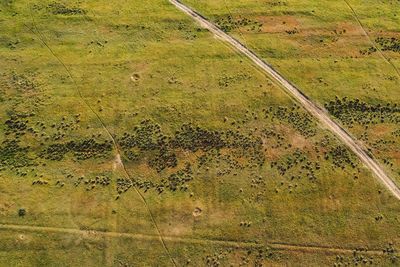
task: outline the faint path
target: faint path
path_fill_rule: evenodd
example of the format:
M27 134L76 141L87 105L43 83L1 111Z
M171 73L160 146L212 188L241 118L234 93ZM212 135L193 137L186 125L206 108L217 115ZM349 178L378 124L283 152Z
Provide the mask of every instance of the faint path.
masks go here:
M397 75L400 79L400 73L396 66L391 62L390 58L387 58L382 51L376 44L365 29L362 23L354 9L347 0L343 0L351 11L354 17L358 23L365 35L373 46L378 51L380 55L385 61L391 65L397 74Z
M310 252L347 253L354 253L355 249L343 248L336 247L303 245L280 243L273 242L269 243L261 243L253 241L245 242L227 240L203 239L190 238L174 236L164 236L165 241L205 245L209 245L211 244L229 247L246 248L257 248L268 247L272 249L293 251ZM157 240L159 237L155 235L137 234L116 232L112 232L91 230L84 230L64 228L21 225L0 224L0 229L6 230L38 232L47 232L71 234L77 234L82 235L86 238L100 236L104 236L118 238L128 238L138 240ZM361 252L363 253L375 255L379 255L383 254L382 250L367 250Z
M331 118L325 109L323 109L313 102L302 92L288 81L269 65L238 41L227 34L220 29L214 24L194 10L177 0L168 0L179 9L200 23L201 26L207 29L217 37L227 42L249 58L258 66L269 74L279 83L284 87L285 91L293 97L299 102L325 126L329 129L344 143L359 157L364 164L395 197L400 200L400 189L394 182L382 169L374 159L368 155L363 146L335 121Z
M116 156L116 157L113 163L113 169L115 170L119 168L123 168L123 163L121 159L120 153L119 152Z

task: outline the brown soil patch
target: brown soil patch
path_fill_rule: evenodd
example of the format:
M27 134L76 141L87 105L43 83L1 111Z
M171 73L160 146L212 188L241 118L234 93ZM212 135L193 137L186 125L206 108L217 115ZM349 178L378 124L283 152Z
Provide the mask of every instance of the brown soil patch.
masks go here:
M290 139L290 143L294 146L292 147L302 149L307 148L312 148L311 144L310 143L304 136L297 134L292 134L291 138Z
M391 133L392 129L390 126L383 124L379 124L371 130L371 134L375 135L379 137L386 135L389 135Z
M262 28L262 32L271 33L277 33L288 30L294 30L292 29L296 27L296 28L300 27L298 22L294 16L258 16L260 17L255 17L254 20L258 22L263 24Z

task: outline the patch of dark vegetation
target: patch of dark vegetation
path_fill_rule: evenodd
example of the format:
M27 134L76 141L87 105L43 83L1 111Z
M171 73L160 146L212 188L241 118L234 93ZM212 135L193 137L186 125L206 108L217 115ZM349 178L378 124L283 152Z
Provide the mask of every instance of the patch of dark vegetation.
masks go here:
M46 180L42 179L42 174L41 177L38 179L32 182L32 185L49 185L49 182Z
M400 137L400 129L397 130L392 132L391 134L396 137Z
M187 190L187 186L185 184L190 181L193 180L193 173L191 169L191 164L187 163L185 168L177 171L177 172L170 175L165 179L162 179L160 184L158 185L157 186L157 190L160 194L161 193L166 189L173 191L175 191L179 189L182 190L186 191Z
M335 101L331 101L325 105L325 107L329 113L341 121L345 125L352 127L354 123L368 127L371 124L388 123L392 123L396 124L400 123L400 107L396 104L370 104L363 102L358 99L350 100L346 98L340 99L336 97Z
M160 182L154 182L149 180L145 180L138 178L121 178L117 179L117 187L118 199L120 194L127 192L131 188L135 187L146 192L151 189L155 190L160 194L167 190L173 192L178 190L183 191L187 191L188 186L185 184L193 180L193 173L191 169L191 164L187 163L185 168L181 169L174 173L170 174L167 178L163 178Z
M276 165L279 175L283 176L292 169L300 165L300 168L306 172L305 174L308 179L313 182L316 180L315 171L320 169L318 162L308 161L306 156L304 152L297 149L296 151L277 161L272 161L270 165L273 169ZM292 181L296 178L300 179L301 175L303 171L300 171L298 177L292 176Z
M90 191L95 189L97 185L103 187L108 186L110 185L112 181L111 178L103 175L99 176L97 176L93 178L83 180L84 178L82 177L78 178L78 180L73 184L76 186L77 186L83 181L86 186L86 191Z
M391 263L396 265L397 264L399 263L399 257L396 252L397 252L395 248L394 248L392 243L389 243L387 247L384 250L383 248L384 257L388 259Z
M184 23L180 22L177 27L179 31L183 31L185 35L185 39L188 40L193 40L198 38L198 34L206 31L204 28L200 28L200 27L195 29L194 31L192 28L192 26L190 26Z
M316 132L316 125L314 121L313 121L308 113L301 112L299 111L300 107L299 106L295 106L291 108L285 107L271 107L268 109L263 109L264 115L265 113L265 118L269 118L272 120L277 119L280 121L289 123L295 130L299 132L306 137L310 137L315 136Z
M180 130L175 132L175 136L170 142L171 146L176 149L181 148L185 150L189 150L193 152L200 150L206 151L212 149L220 149L226 146L226 143L223 138L223 132L211 131L194 126L190 124L187 124L182 126Z
M166 147L162 147L154 157L149 161L149 165L150 167L155 169L159 172L167 168L172 168L176 167L178 162L176 156L177 155Z
M24 209L19 209L18 211L18 215L21 217L25 216L26 214L26 210Z
M103 48L104 48L107 43L108 45L108 41L106 40L103 41L99 40L93 40L95 41L90 41L87 45L87 47L92 46Z
M376 48L372 46L372 47L367 48L369 49L364 49L360 50L360 54L363 55L370 55L376 52L377 50Z
M261 152L262 140L258 137L247 136L231 131L212 131L195 126L191 124L185 124L171 136L164 135L161 131L161 127L150 121L151 120L145 120L140 125L133 128L133 133L129 134L125 133L118 141L128 159L133 160L138 160L145 157L148 158L148 165L159 172L167 168L172 168L176 167L178 163L176 155L177 151L186 151L195 152L202 151L204 154L200 158L200 164L208 157L207 152L211 151L218 151L224 148L229 149L234 157L244 157L248 156L248 160L252 161L258 158L259 162L263 162Z
M375 40L376 43L379 44L380 47L382 51L392 51L398 53L400 53L400 39L393 37L390 38L386 37L377 37Z
M17 48L18 44L20 44L20 41L18 40L14 41L9 41L7 45L9 49L13 50Z
M228 33L236 29L243 28L247 31L260 32L263 25L263 24L256 21L250 20L252 19L237 17L239 18L234 18L230 15L216 19L215 23L217 24L220 29L227 33Z
M229 262L233 262L239 266L252 266L259 267L268 265L267 263L271 260L278 261L284 258L284 257L280 251L269 248L261 247L257 247L245 249L246 248L235 247L237 248L231 248L215 251L215 253L212 253L205 256L202 263L197 263L198 265L211 266L215 267L218 266L234 266ZM238 225L244 230L247 229L251 226L251 222L242 222Z
M299 31L296 27L292 30L286 30L285 32L290 35L299 33Z
M81 8L77 7L68 7L63 4L57 2L53 2L48 5L47 8L48 11L55 15L67 15L65 16L72 15L84 15L88 12L87 11Z
M20 116L18 117L27 116L33 116L35 111L44 103L44 99L49 97L41 93L40 86L39 82L36 79L37 73L33 73L28 71L25 73L18 73L14 71L9 72L0 74L0 101L6 101L11 107L7 110L8 116Z
M167 136L164 136L161 132L161 127L154 123L149 120L146 120L141 122L139 126L134 126L132 134L126 133L118 140L119 144L123 149L127 150L133 148L137 148L142 151L148 151L155 150L159 147L166 144Z
M18 74L15 72L11 72L11 77L12 77L11 81L13 86L19 90L21 91L32 90L36 89L37 86L32 77L28 77L24 74Z
M272 2L267 2L267 4L274 7L279 6L288 6L288 3L285 1L270 1Z
M268 143L269 143L271 148L279 148L286 144L289 147L291 147L291 144L287 144L287 141L282 135L282 134L276 132L276 131L269 129L266 129L262 130L261 134L263 138L268 139Z
M227 87L232 84L235 83L239 83L243 81L250 80L252 76L248 74L244 73L233 76L224 76L219 79L218 83L220 87Z
M29 121L25 118L17 116L11 116L11 118L5 121L6 130L5 133L7 135L14 133L17 135L24 135L27 128L27 125Z
M331 157L334 165L339 168L344 169L349 164L352 168L356 168L357 164L358 163L354 160L354 156L351 153L346 147L342 146L338 146L333 148L327 153L325 153L325 159L329 159L329 155Z
M1 143L0 150L0 167L9 167L16 168L32 166L36 164L34 160L28 156L29 146L24 147L20 145L20 141L16 140L12 140L6 139Z
M48 147L41 151L40 156L42 158L59 161L64 158L65 154L71 152L77 160L83 160L91 158L95 158L104 157L107 152L111 151L113 147L111 141L98 142L92 138L86 140L77 142L75 141L71 141L64 143L52 144L48 146Z
M398 257L395 255L395 251L391 243L387 248L383 249L383 256L375 258L375 257L368 254L368 250L364 248L358 248L354 250L351 256L337 255L335 259L334 266L355 266L376 265L380 265L380 266L388 264L392 264L396 265ZM385 264L381 263L383 259L387 263Z

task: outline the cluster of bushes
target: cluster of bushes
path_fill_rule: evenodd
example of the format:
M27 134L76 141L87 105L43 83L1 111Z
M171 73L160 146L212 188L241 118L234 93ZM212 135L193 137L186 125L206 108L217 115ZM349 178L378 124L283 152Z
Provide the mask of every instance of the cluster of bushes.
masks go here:
M394 248L392 243L388 243L390 244L384 249L383 250L384 256L388 258L392 264L398 264L398 260L399 256L396 253L396 249Z
M375 40L375 42L379 44L381 48L382 51L391 51L395 52L400 53L400 39L394 37L390 38L384 37L377 37Z
M135 126L132 131L134 133L124 133L122 137L118 139L118 144L119 142L120 147L124 149L137 148L142 151L149 151L156 150L165 145L167 137L161 134L161 127L154 123L149 120L146 120L141 122L139 126Z
M12 41L8 42L8 47L12 50L17 48L17 45L21 42L18 40L16 41Z
M175 132L175 135L171 142L172 147L176 148L180 148L194 152L198 151L200 149L206 151L212 149L220 149L226 145L223 139L223 132L214 131L210 131L206 129L202 129L199 127L195 127L190 124L186 124L181 127L181 129Z
M353 159L355 157L351 155L351 153L346 147L342 146L337 146L333 148L327 153L325 151L325 159L329 159L329 154L332 159L334 165L339 168L343 169L347 166L345 165L349 165L353 168L357 168L355 167L359 164Z
M274 161L270 163L270 167L273 168L276 166L280 175L285 175L287 171L301 163L307 159L304 155L305 155L303 151L297 150L286 157L278 161Z
M247 32L248 31L256 31L260 32L263 25L263 24L256 21L253 21L249 19L245 18L238 18L234 19L231 15L226 16L228 17L223 17L216 19L215 23L217 24L219 28L225 32L229 33L230 32L241 27L246 27Z
M47 7L47 10L51 12L52 14L57 15L84 15L88 12L86 10L76 7L68 7L63 4L56 2L52 2L54 3L50 3Z
M173 192L177 190L181 190L186 191L188 188L186 184L187 183L193 180L193 173L191 169L191 164L186 164L185 168L181 169L176 172L169 175L168 177L164 178L159 182L155 182L147 180L142 180L138 178L117 178L117 191L118 195L117 200L121 194L126 192L130 189L134 187L143 190L146 192L151 189L154 189L160 194L166 190Z
M270 248L257 246L250 248L242 248L238 247L234 248L221 249L204 257L204 263L196 265L209 266L215 267L229 265L228 262L233 261L237 263L237 266L253 266L258 267L265 266L267 261L269 263L271 258L275 261L278 261L283 258L282 253L276 250ZM246 229L251 226L251 222L242 222L237 225L243 227L242 231Z
M303 171L305 171L305 175L311 182L315 182L317 180L316 171L320 170L320 164L316 161L308 161L306 157L304 152L297 149L297 150L280 159L281 160L271 162L271 168L276 167L280 175L283 176L289 173L291 169L299 167L301 169L297 173L297 179L300 179L303 175ZM290 180L294 180L296 177L292 175Z
M13 87L20 91L32 90L36 88L36 85L32 78L28 78L26 75L22 74L17 74L16 72L12 72L11 75L12 79L11 80Z
M271 6L275 6L273 7L278 6L287 6L288 4L287 2L283 1L269 1L266 3L270 5Z
M43 150L41 152L39 156L42 158L59 161L64 158L65 154L72 152L76 159L83 160L94 157L98 157L105 156L107 152L111 151L113 147L111 141L105 141L101 143L97 142L92 138L86 140L78 142L74 141L70 141L65 143L52 144Z
M391 134L396 137L400 137L400 129L393 131Z
M271 148L278 148L282 147L284 143L288 143L287 142L284 137L280 134L275 132L274 130L270 130L264 129L261 134L264 138L269 139L268 143L271 144L271 142L272 144L271 139L275 139L275 143L272 145L271 146ZM288 147L291 147L291 144L288 144Z
M196 152L200 150L206 153L211 150L219 150L223 148L227 148L238 157L246 155L250 156L254 156L261 151L262 143L261 138L247 137L231 130L225 131L212 131L195 126L191 124L185 124L171 136L167 136L162 133L160 126L155 124L148 120L145 120L140 125L133 128L133 133L125 133L122 137L118 139L118 143L123 150L128 159L133 160L138 160L145 156L148 160L148 165L160 172L166 168L171 168L176 167L178 163L176 155L176 150L186 150L192 152ZM205 154L202 157L203 161L209 156Z
M0 150L0 166L7 167L12 167L16 168L25 167L36 165L34 159L30 158L28 154L29 147L24 147L20 146L20 141L16 140L12 140L6 139L1 143Z
M193 180L193 173L191 169L191 164L187 163L185 168L182 169L177 171L177 172L170 175L166 178L161 180L161 184L157 186L157 189L159 193L163 192L164 188L169 190L171 191L175 191L179 189L182 190L186 191L188 187L184 185L191 180Z
M299 32L297 28L296 27L292 30L285 30L287 31L284 31L290 35L295 34Z
M173 134L168 136L163 134L160 126L147 119L133 128L133 133L126 133L117 141L123 149L125 155L129 155L128 159L136 161L142 158L146 159L149 166L160 172L165 169L178 167L178 160L176 154L180 151L201 152L196 161L197 167L207 166L206 171L212 163L219 170L217 176L229 174L236 170L242 170L246 168L261 168L266 162L265 152L266 148L261 139L275 138L274 147L278 148L284 145L286 149L292 147L281 134L269 129L264 129L260 131L249 131L247 136L237 130L213 131L190 124L185 124ZM292 107L272 107L263 110L265 116L273 121L277 119L286 122L306 137L314 136L316 132L316 125L307 113L299 111L300 107L296 105ZM312 181L316 181L316 173L321 168L318 161L308 161L304 152L298 150L271 163L271 168L277 168L280 175L287 175L293 167L300 168L298 178L305 176ZM324 153L326 161L332 157L336 167L344 168L347 163L354 169L356 165L347 149L334 147ZM173 188L180 184L179 175L173 175L168 178L171 183L168 187ZM326 147L330 144L330 140L325 138L320 144ZM148 188L157 187L162 191L163 186L147 184ZM252 112L251 117L257 119L256 115ZM315 152L319 153L317 147Z
M95 189L96 185L100 185L104 187L107 186L109 186L111 182L111 178L104 176L97 176L94 178L86 179L83 183L87 186L86 189L88 191ZM83 177L79 177L81 178L78 178L77 182L75 182L75 186L79 185L84 178Z
M156 184L151 181L143 181L139 179L133 178L118 178L117 181L117 194L116 200L119 199L120 195L126 192L130 189L136 187L136 188L144 190L144 192L147 192L148 190L156 187Z
M172 168L176 167L178 162L175 153L166 147L162 147L154 157L150 159L149 164L149 166L155 169L159 172L160 172L166 168Z
M11 116L11 118L5 121L6 130L5 134L8 135L12 133L24 132L27 128L28 120L19 118L18 116Z
M377 50L376 48L372 46L372 47L367 48L369 49L364 49L360 50L360 54L363 55L369 55L376 52Z
M219 79L218 83L220 87L227 87L231 84L237 82L241 82L247 80L248 80L252 77L248 74L244 73L240 74L239 74L233 77L234 76L224 76Z
M331 101L325 105L325 107L331 115L339 119L342 123L351 127L355 123L368 126L369 124L388 123L400 123L400 107L396 104L391 104L387 103L386 105L378 104L374 105L363 102L358 99L349 100L345 96L342 100L336 97L335 101Z
M286 122L303 135L309 137L315 136L316 132L316 124L311 118L309 114L304 112L299 112L300 106L295 106L291 108L285 107L272 107L272 106L268 109L263 109L264 115L265 113L265 118L270 118L272 121L276 118L281 121Z

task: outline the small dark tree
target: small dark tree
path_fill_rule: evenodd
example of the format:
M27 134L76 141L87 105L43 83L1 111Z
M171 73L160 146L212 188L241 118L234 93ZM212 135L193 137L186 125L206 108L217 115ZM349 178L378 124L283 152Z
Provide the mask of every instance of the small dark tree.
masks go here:
M26 210L24 209L19 209L18 214L18 215L22 217L23 216L25 216L26 212Z

